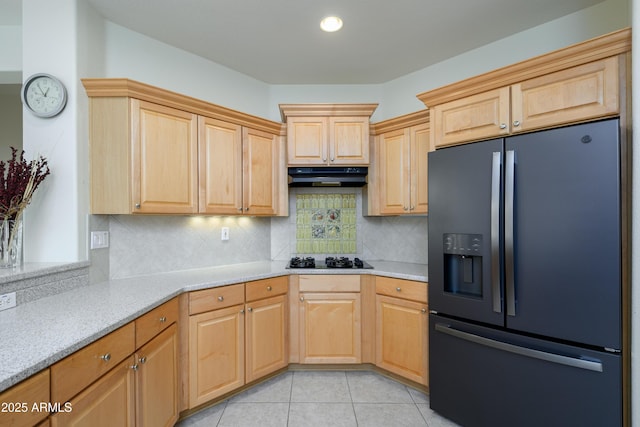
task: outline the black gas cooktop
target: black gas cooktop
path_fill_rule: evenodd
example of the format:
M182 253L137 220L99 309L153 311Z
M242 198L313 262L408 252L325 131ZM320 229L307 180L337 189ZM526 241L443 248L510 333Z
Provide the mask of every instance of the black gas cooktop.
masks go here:
M318 261L312 257L292 257L286 268L318 269L371 269L374 267L358 258L351 259L347 257L327 257L322 261Z

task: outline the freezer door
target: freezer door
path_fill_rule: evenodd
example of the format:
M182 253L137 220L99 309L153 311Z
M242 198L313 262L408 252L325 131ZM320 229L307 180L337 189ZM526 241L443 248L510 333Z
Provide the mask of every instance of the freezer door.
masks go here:
M621 349L621 222L619 120L607 120L513 137L506 140L505 185L505 259L507 306L506 326L512 329L600 347ZM513 185L512 195L509 189L511 181ZM513 176L508 170L513 166Z
M504 315L501 286L501 270L500 266L501 248L500 238L501 218L502 156L503 140L499 139L443 149L429 153L429 210L428 233L429 295L430 309L436 311L492 324L503 325Z
M465 427L484 426L500 427L581 426L622 426L621 364L620 355L553 343L430 315L430 405L433 410Z

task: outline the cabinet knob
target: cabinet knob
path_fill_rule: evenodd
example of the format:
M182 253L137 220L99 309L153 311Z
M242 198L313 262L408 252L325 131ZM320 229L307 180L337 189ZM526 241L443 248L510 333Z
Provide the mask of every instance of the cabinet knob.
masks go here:
M428 309L424 308L420 310L422 311L421 312L424 314L426 314L427 310Z
M499 126L500 129L506 129L507 127L508 126L504 123L501 123Z
M404 206L403 209L404 211L408 211L410 209L408 207Z
M249 207L247 207L246 206L245 211L249 211Z
M135 364L131 366L131 369L135 371L137 371L139 367L138 364Z
M300 299L301 303L302 302L304 301L304 297L301 296Z
M415 208L415 206L410 206L410 210L414 210Z
M143 356L143 358L142 356L139 360L139 363L142 364L146 363L147 358Z
M136 203L135 206L136 209L140 209L141 207L140 203Z
M237 210L241 212L243 211L243 208L241 207L240 206Z
M334 160L335 160L333 156L330 158L331 163L332 162L334 162Z
M110 353L107 353L101 356L100 357L103 361L108 362L110 361L111 357Z
M253 310L253 308L249 307L246 309L250 312L254 311Z
M218 296L217 300L221 302L225 299L224 298L223 296Z
M244 308L243 310L242 308L240 311L240 314L244 314L245 312Z
M513 122L513 126L516 127L520 126L521 122L517 120Z
M159 322L161 323L165 323L167 320L166 316L163 316L159 318Z
M401 292L401 287L397 287L396 290L397 292Z
M272 287L271 286L267 286L266 290L267 288L267 291L272 291Z

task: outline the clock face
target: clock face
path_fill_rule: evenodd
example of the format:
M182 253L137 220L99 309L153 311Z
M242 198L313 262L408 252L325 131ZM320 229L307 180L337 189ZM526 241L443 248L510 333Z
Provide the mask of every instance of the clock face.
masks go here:
M60 113L65 107L67 98L66 90L63 84L53 76L45 74L38 74L29 78L24 84L21 95L24 105L36 115L40 117L53 117Z

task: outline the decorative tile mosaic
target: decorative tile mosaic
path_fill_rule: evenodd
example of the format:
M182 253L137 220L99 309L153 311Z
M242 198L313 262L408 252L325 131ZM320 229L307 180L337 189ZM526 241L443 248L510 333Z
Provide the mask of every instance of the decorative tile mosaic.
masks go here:
M356 194L298 194L296 198L296 252L306 254L348 254L357 252L356 223Z

